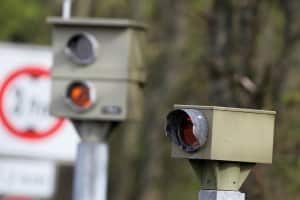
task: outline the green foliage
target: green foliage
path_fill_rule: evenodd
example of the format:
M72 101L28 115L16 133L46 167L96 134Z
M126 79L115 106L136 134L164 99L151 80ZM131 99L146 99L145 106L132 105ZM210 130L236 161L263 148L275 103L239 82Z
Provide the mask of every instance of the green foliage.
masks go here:
M95 10L94 16L103 17L113 17L117 18L128 17L130 16L129 10L130 4L130 0L114 0L96 1L94 0L96 6L97 7L93 9Z
M162 195L163 199L171 200L188 199L197 199L196 195L199 189L199 183L188 164L183 160L175 160L170 158L169 143L163 136L163 116L173 103L211 104L208 98L211 92L208 88L209 84L207 61L211 43L208 30L212 25L213 20L211 10L215 1L211 0L183 0L185 8L182 12L168 13L177 9L162 6L174 6L174 1L168 0L93 0L92 16L105 17L132 17L132 3L141 2L141 8L142 17L149 26L146 45L148 74L146 113L148 120L140 140L140 145L136 151L140 151L135 166L130 166L136 174L136 182L141 182L146 175L147 161L152 162L151 156L162 164L148 179L147 183L136 184L140 187L131 190L141 191L152 182L155 182L155 187ZM289 78L285 92L281 97L283 101L283 111L278 122L275 145L275 157L273 166L267 166L263 175L263 188L254 184L247 188L247 192L251 194L259 194L260 199L283 199L278 194L283 194L284 199L294 199L299 195L300 179L300 162L298 157L300 146L300 100L299 67L293 70ZM60 6L61 1L47 0L0 0L0 40L18 42L49 43L50 26L45 23L47 16L57 12L56 7ZM281 5L278 0L265 0L259 11L260 26L258 28L259 34L253 43L256 43L253 62L258 71L263 71L262 67L267 63L274 64L281 51L285 41L283 40L285 17L281 10ZM112 148L117 156L113 156L112 167L126 165L126 160L122 160L121 155L123 150L120 144L119 137L115 136L113 140L118 142ZM232 37L237 47L231 58L233 64L229 66L234 69L241 68L239 53L239 39ZM111 173L113 177L112 187L118 187L119 181L118 174L123 173L112 169ZM225 2L234 2L238 5L248 1L231 0ZM300 49L293 51L296 60ZM235 34L241 38L238 27ZM291 63L298 67L300 61ZM130 133L124 133L123 137L129 137ZM253 78L260 79L260 75ZM266 105L272 107L271 102ZM270 195L263 195L266 191ZM273 196L271 191L276 191ZM158 107L154 111L153 106ZM184 23L180 20L184 18Z
M272 176L278 178L282 185L287 190L287 194L290 196L295 196L292 194L296 194L299 192L300 182L300 178L299 180L300 174L300 159L296 156L287 155L283 155L276 159L274 163L274 167L272 169Z
M45 22L46 17L49 13L47 4L50 4L46 1L34 0L19 1L21 0L1 0L0 5L0 25L1 29L0 34L0 39L3 40L18 42L26 42L45 43L46 40L49 34L49 30L46 25Z

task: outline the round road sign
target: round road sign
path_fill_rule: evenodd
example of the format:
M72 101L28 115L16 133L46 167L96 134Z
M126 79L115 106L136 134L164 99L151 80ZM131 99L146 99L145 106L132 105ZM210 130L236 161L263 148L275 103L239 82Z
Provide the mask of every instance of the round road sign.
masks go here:
M46 138L56 133L62 126L64 122L64 119L51 117L48 113L49 97L50 94L45 95L45 91L49 91L50 85L50 74L49 70L41 66L25 66L14 71L10 74L7 77L0 88L0 118L5 128L13 135L19 138L30 140L37 140Z

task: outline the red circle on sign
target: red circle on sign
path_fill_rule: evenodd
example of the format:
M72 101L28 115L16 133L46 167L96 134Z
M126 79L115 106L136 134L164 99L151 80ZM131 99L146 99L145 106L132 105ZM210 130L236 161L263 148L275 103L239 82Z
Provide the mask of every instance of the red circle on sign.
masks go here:
M19 129L13 125L13 123L9 120L4 111L4 97L9 85L17 78L22 75L26 75L38 77L50 77L50 71L46 69L41 68L37 66L27 66L25 67L17 70L10 74L6 80L4 82L1 88L0 89L0 118L2 121L4 125L9 131L9 132L18 137L24 139L34 140L43 139L48 137L52 135L61 128L64 122L64 118L58 118L52 126L47 130L38 132L33 130L27 131L29 130L23 130Z
M8 196L6 197L5 197L1 200L31 200L33 199L28 197L14 196Z

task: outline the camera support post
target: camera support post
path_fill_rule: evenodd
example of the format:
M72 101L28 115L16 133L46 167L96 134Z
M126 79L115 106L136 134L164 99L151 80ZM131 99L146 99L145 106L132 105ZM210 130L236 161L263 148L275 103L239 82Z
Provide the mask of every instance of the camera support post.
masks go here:
M199 193L199 200L245 200L245 194L241 193L238 191L241 186L246 179L249 174L251 170L255 165L255 163L248 163L228 162L205 160L190 160L190 163L197 175L200 180L201 184L201 189Z
M209 190L200 190L198 198L200 200L245 200L245 194L238 191L227 191Z
M78 146L77 158L76 159L75 176L73 194L73 200L93 200L106 199L107 177L108 154L108 150L107 139L111 129L111 123L107 122L80 121L79 121L73 120L73 122L82 140Z

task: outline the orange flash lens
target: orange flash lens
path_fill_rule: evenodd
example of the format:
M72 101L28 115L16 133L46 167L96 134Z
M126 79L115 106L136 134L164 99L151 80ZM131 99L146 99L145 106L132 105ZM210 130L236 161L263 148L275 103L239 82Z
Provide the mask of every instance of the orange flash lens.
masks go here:
M90 92L90 88L85 84L81 83L77 83L70 86L68 92L68 97L71 102L72 103L77 106L81 108L87 109L88 108L92 105L91 95Z

